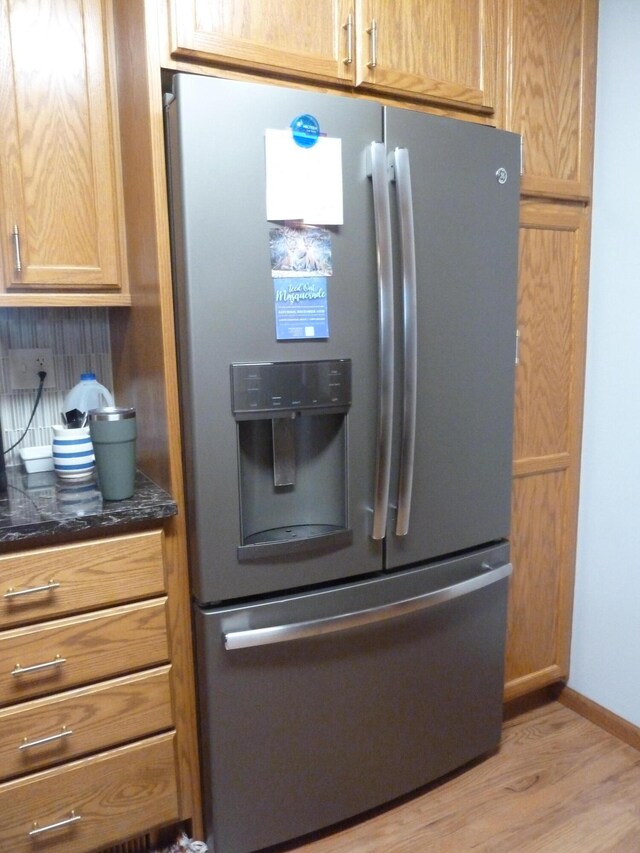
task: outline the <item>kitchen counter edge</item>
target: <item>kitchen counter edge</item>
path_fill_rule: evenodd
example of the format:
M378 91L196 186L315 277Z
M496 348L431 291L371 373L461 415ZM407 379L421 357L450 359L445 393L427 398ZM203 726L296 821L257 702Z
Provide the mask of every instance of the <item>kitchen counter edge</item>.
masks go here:
M8 491L0 496L0 552L11 549L22 544L38 546L50 541L80 537L88 533L99 535L114 528L114 533L123 528L135 527L177 515L177 504L170 495L138 470L136 474L134 495L129 499L118 501L103 501L95 477L79 480L60 480L53 471L27 475L19 466L7 469Z

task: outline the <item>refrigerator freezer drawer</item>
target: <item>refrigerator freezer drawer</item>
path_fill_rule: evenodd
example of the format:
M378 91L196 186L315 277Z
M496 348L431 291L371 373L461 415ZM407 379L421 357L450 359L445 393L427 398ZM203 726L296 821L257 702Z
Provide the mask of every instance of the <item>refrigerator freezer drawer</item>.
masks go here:
M508 547L502 546L396 575L249 606L196 610L199 670L207 839L218 853L245 853L325 827L411 791L498 746L501 728L504 642L508 576ZM332 629L299 634L297 639L226 649L224 643L240 633L285 626L318 624Z

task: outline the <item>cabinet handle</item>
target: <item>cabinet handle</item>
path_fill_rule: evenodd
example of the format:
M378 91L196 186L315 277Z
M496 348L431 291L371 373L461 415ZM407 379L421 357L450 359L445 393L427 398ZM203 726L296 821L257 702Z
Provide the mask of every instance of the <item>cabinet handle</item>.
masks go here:
M353 15L349 13L346 23L343 28L346 32L346 37L347 55L344 64L348 65L352 64L353 58Z
M20 250L20 239L19 230L17 224L14 224L12 231L12 237L14 250L15 270L17 273L21 273L22 269L21 255Z
M371 19L371 27L367 29L367 33L370 35L371 53L371 58L367 66L372 69L376 67L377 63L377 24L375 19Z
M46 584L39 586L17 590L10 588L5 592L3 597L6 599L11 599L35 593L53 590L60 587L60 583L52 579L50 579Z
M17 748L20 750L28 749L34 747L44 745L70 736L73 734L73 730L68 729L63 725L60 732L52 735L33 740L29 740L25 737L22 744Z
M49 831L55 830L77 822L81 820L81 815L76 815L74 810L72 809L69 817L54 823L40 827L37 821L33 821L33 829L28 833L29 837L33 837Z
M11 672L11 676L19 676L23 674L31 673L48 669L58 667L65 663L66 659L61 657L58 653L53 660L39 664L23 667L18 662L15 667Z

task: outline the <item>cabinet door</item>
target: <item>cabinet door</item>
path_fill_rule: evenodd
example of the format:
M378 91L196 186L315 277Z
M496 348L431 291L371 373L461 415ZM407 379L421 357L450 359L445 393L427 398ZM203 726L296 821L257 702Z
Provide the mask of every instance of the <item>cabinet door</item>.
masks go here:
M597 0L508 0L507 40L504 47L505 55L512 58L505 65L505 127L523 135L523 164L522 193L581 200L589 198L591 187L597 22Z
M454 103L465 108L483 112L491 112L494 100L497 14L494 0L394 0L360 0L358 10L357 83L374 84L376 88L396 92L406 92L450 105Z
M110 28L109 3L98 0L0 0L0 108L3 126L0 136L0 161L2 249L4 260L4 288L0 288L0 304L37 304L23 297L39 290L68 295L54 304L79 304L69 294L110 291L117 295L104 301L107 305L122 302L124 252L119 159L116 140L117 120L112 87L112 58L106 35Z
M520 264L518 322L520 341L515 392L514 473L512 532L512 558L514 570L510 587L506 664L506 699L510 699L568 677L575 554L585 342L589 217L581 208L540 202L524 202L521 214Z
M352 81L352 35L353 17L351 0L315 0L311 3L297 0L176 0L170 0L171 52L174 57L193 58L292 74Z

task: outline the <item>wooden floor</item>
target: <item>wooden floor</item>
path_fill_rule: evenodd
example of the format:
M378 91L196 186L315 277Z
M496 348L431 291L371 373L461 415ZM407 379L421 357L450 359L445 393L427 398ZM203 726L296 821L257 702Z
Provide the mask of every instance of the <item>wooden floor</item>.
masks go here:
M369 815L366 820L351 823L328 835L316 836L310 842L278 848L301 853L458 853L484 851L495 853L593 853L610 850L619 853L640 853L640 752L555 701L521 714L506 722L499 752L415 796Z

